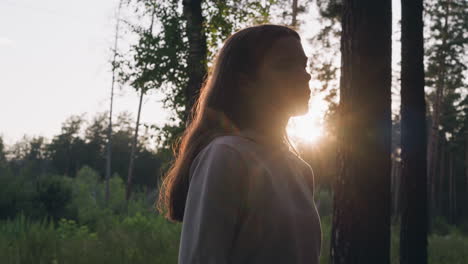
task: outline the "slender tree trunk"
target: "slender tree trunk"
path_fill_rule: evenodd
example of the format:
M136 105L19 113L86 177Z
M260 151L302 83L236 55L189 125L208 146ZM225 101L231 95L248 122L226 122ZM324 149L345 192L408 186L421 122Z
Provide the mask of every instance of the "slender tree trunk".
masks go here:
M140 87L140 94L138 110L135 131L132 143L128 172L127 179L126 194L126 198L127 204L130 199L132 187L133 170L136 150L138 138L138 134L140 122L141 109L142 107L143 97L145 93L146 92L145 87ZM157 5L157 4L153 2L153 10L150 25L148 32L152 33L153 31L154 19L156 11ZM147 65L145 62L144 69L146 69Z
M117 53L119 33L120 18L120 14L122 6L123 0L120 0L117 11L117 20L115 30L114 47L114 51L112 63L112 79L110 100L109 123L107 135L108 141L107 140L106 163L105 188L105 203L107 207L110 195L109 182L111 175L111 160L112 148L111 150L112 142L112 125L113 103L114 90L115 80L116 62L118 51Z
M449 223L452 224L453 224L453 161L452 154L450 151L448 156L449 158L449 181Z
M203 0L183 0L183 14L187 21L186 30L189 46L187 66L189 79L185 92L186 101L185 120L186 126L191 120L192 109L197 98L198 98L199 92L207 72L207 45L205 32L203 26L204 20L201 7Z
M468 219L468 126L466 126L465 137L465 173L466 183L465 196L466 196L465 211L467 219ZM466 118L465 116L465 120L468 120L467 116Z
M445 168L446 160L446 153L445 140L440 141L440 149L439 153L440 157L439 162L439 172L437 178L438 181L435 196L437 203L435 209L434 216L436 216L441 215L442 211L442 200L444 191L443 186L444 180L443 182L444 177L446 174L446 166Z
M458 216L457 203L457 178L456 178L454 170L455 170L454 165L455 167L455 157L452 157L452 172L453 190L453 224L456 225L457 223Z
M298 6L298 0L293 0L292 3L292 17L291 26L295 28L297 26L297 22Z
M340 88L339 154L340 160L340 171L334 183L334 201L331 246L331 262L335 264L361 264L374 263L386 264L390 263L390 246L391 182L390 178L391 166L391 0L378 1L368 0L344 0L343 8L341 46L342 62Z
M424 86L424 82L423 14L423 0L401 0L401 7L402 14L401 29L401 126L402 166L402 178L404 186L402 196L402 211L400 237L400 264L427 263L427 234L428 230L427 187L427 170L426 159L427 155L426 118L426 108Z
M396 214L398 218L399 219L400 219L401 213L401 194L403 190L402 181L402 175L401 162L399 162L396 164L397 168L396 166L397 171L396 172L397 182L398 189L396 195Z
M138 134L140 119L141 110L143 97L144 95L144 90L145 89L141 88L140 95L138 111L136 124L134 136L132 142L131 152L130 157L127 180L126 193L126 201L128 202L130 198L131 194L132 186L133 171L134 165L135 155L137 144Z
M396 159L392 159L392 171L391 175L392 181L392 205L393 203L392 210L393 214L392 219L399 219L399 208L400 188L401 182L400 178L399 167L399 163Z
M392 220L395 216L395 208L396 208L395 204L396 198L395 200L396 192L396 176L395 178L396 170L396 162L394 158L392 156L391 169L391 188L392 206Z

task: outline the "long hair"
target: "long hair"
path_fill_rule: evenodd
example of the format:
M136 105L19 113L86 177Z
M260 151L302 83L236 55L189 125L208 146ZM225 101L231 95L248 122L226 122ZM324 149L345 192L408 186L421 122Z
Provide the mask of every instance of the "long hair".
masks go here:
M231 35L224 43L216 57L213 66L200 90L200 94L191 111L191 121L186 128L174 150L175 159L162 182L156 207L168 220L182 222L184 214L186 200L189 187L189 172L192 161L201 150L213 139L222 135L234 134L242 130L255 127L254 111L262 111L254 106L265 96L259 91L249 91L249 96L241 87L245 78L255 81L260 64L268 50L276 40L283 37L292 36L300 39L299 34L292 29L285 26L265 24L242 29ZM284 128L282 132L284 142L290 144Z

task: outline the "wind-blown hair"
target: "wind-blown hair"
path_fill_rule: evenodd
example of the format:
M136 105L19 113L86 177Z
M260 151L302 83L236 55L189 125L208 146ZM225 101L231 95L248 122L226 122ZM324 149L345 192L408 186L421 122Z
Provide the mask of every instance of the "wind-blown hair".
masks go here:
M156 207L168 220L182 222L184 214L186 200L189 187L189 171L191 163L199 152L213 139L222 135L234 134L244 129L250 129L255 127L255 120L252 113L262 111L255 107L265 96L262 92L250 91L246 95L246 89L241 89L245 79L255 81L260 64L268 50L276 40L285 37L292 36L300 39L299 34L292 29L285 26L266 24L242 29L231 35L224 43L217 55L212 68L200 91L199 97L192 109L191 121L185 130L174 150L175 159L164 178L162 182ZM285 129L281 133L285 142L289 143Z

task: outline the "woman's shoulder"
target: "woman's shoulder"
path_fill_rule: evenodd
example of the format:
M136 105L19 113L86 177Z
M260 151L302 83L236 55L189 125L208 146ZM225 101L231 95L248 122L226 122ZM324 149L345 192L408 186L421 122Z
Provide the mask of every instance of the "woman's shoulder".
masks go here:
M222 135L213 139L205 146L204 146L196 156L195 161L198 161L202 157L210 156L211 157L224 157L228 156L231 157L233 156L245 158L245 154L253 147L251 142L247 139L234 135Z
M240 136L234 135L222 135L213 139L204 147L200 151L196 156L193 163L198 163L200 159L204 160L210 157L212 158L225 159L236 159L241 160L245 163L251 163L253 156L258 156L258 152L257 147L254 142L246 138Z
M244 150L256 148L255 143L248 139L241 136L235 135L223 135L215 138L207 145L210 146L216 146L223 145L231 148L235 150L240 152L244 152Z

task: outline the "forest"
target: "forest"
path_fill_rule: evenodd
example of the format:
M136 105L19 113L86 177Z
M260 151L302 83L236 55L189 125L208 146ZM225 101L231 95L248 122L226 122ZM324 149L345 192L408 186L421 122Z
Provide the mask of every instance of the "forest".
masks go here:
M403 0L399 1L309 0L119 0L114 19L115 37L111 49L113 55L107 66L113 79L109 86L110 110L98 113L77 113L64 120L59 133L50 138L25 136L14 144L7 144L0 136L0 263L177 263L181 224L168 221L154 209L162 179L174 159L174 147L189 121L190 112L215 55L226 38L241 28L266 23L286 25L300 32L307 52L312 94L322 100L325 110L322 114L320 136L312 142L305 137L295 137L293 142L300 155L313 169L315 180L315 200L321 219L323 235L320 263L397 263L468 264L468 56L468 0ZM155 93L161 94L164 107L171 115L167 123L158 125L141 122L142 102ZM135 102L136 116L128 112L115 113L112 99L118 86L138 93L139 101Z

